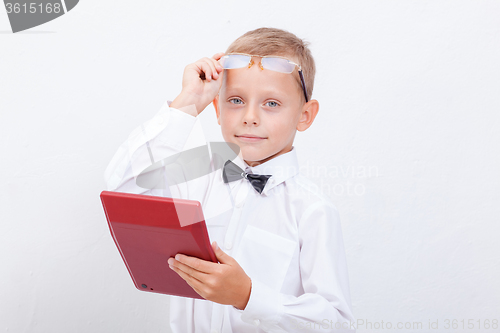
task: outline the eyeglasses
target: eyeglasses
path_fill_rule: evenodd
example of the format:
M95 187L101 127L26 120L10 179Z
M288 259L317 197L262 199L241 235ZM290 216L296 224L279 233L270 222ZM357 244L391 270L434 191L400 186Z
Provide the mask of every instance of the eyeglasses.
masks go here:
M283 57L277 56L266 56L252 55L240 53L232 53L222 56L219 60L219 62L224 69L231 69L242 68L246 66L249 68L254 64L252 57L260 57L261 59L259 66L261 70L266 69L282 73L290 74L297 66L306 102L308 102L307 92L301 66Z

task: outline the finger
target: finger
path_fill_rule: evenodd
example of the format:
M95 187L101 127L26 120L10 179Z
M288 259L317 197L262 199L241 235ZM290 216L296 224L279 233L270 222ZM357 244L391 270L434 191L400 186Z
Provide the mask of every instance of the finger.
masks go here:
M200 65L207 81L211 81L213 77L212 75L213 75L214 70L209 62L205 60L203 60Z
M202 59L199 60L194 63L196 70L198 73L201 79L204 80L208 79L209 74L211 77L211 69L207 62Z
M186 266L198 272L204 273L205 274L212 273L213 271L213 267L211 266L213 263L194 257L188 256L181 254L177 254L175 257L176 263L178 267L189 273L186 267L186 270L183 269L181 265Z
M233 265L235 261L232 257L227 254L218 246L217 242L214 241L212 244L212 247L217 258L221 264L226 264Z
M219 52L215 54L212 56L213 59L218 60L224 55L226 54L223 52Z
M216 60L209 58L204 58L204 59L208 64L210 66L212 73L212 77L210 78L217 79L219 75L214 62Z
M193 277L176 267L171 265L170 267L182 278L201 296L200 292L201 290L202 285L201 281L200 281Z
M200 66L204 76L205 76L205 80L210 81L212 78L212 73L210 67L206 62L202 62L201 64L200 62Z
M223 69L219 61L225 54L224 52L220 52L215 54L214 54L212 58L211 59L214 63L219 73L223 70Z
M171 265L186 274L198 280L202 280L203 278L202 274L203 275L207 275L206 274L198 271L189 266L179 262L177 262L173 265Z
M212 58L210 59L213 64L215 69L216 69L216 73L218 74L223 71L223 68L220 63L216 60Z
M199 68L198 72L200 73L200 77L205 80L210 81L212 80L213 76L213 72L215 72L215 69L207 58L203 58L199 60L196 64Z

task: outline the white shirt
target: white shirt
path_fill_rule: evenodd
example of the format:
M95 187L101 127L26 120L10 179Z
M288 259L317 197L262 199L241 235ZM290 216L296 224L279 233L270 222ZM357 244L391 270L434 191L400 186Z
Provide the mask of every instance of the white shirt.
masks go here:
M167 102L153 118L134 130L126 141L121 145L105 171L105 180L109 191L165 196L199 201L202 205L210 241L217 241L222 250L235 259L252 280L250 297L244 310L206 300L170 296L170 325L173 333L210 332L354 332L346 259L338 211L328 198L318 192L316 187L300 173L295 147L290 151L252 168L238 156L232 161L244 170L259 174L272 175L260 195L245 178L224 184L221 169L215 170L205 176L173 186L160 186L150 190L137 186L136 178L150 163L183 151L195 125L196 117L170 107ZM163 175L163 184L167 184L168 175Z

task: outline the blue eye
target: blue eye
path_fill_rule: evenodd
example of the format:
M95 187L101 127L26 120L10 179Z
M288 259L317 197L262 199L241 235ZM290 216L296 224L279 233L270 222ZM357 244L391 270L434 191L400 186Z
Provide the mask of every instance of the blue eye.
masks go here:
M241 99L237 98L231 98L229 101L234 104L241 104L243 103ZM232 101L236 101L237 102L232 102Z
M274 107L276 107L280 105L276 102L274 101L270 101L265 104L274 103L269 105L269 106Z

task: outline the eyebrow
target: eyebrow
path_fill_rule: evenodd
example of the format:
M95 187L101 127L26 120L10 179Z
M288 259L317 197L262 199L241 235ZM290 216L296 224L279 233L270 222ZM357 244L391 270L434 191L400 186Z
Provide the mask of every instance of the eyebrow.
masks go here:
M264 88L264 89L260 91L265 94L272 94L279 95L280 97L285 94L287 94L285 92L280 90L273 87L269 87L271 88ZM226 84L226 92L229 93L233 93L247 90L245 86L235 85L230 86L232 87L228 87Z

